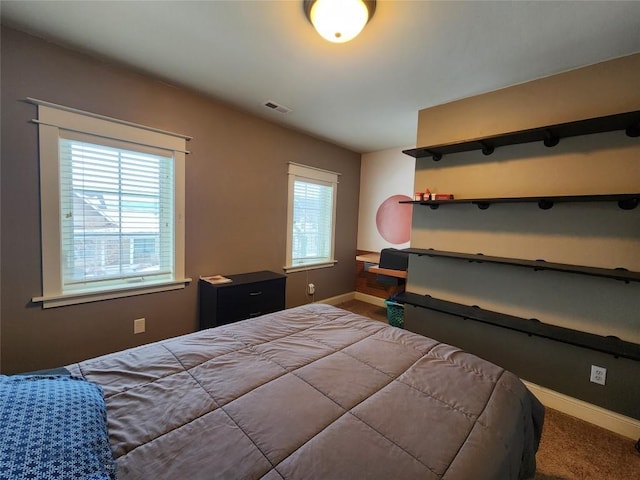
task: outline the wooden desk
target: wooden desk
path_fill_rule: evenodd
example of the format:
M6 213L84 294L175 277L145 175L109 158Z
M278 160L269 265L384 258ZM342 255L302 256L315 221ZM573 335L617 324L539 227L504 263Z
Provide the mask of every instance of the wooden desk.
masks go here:
M393 277L407 279L407 271L403 270L397 270L384 268L380 268L377 264L373 266L369 267L369 272Z
M365 265L365 270L375 274L380 274L394 277L399 278L407 278L407 272L403 270L398 270L382 268L379 267L380 257L380 253L367 253L356 256L356 261L361 261L365 263L371 265Z
M379 264L380 260L380 253L371 252L373 253L369 253L358 255L356 255L356 261L361 261L367 263Z

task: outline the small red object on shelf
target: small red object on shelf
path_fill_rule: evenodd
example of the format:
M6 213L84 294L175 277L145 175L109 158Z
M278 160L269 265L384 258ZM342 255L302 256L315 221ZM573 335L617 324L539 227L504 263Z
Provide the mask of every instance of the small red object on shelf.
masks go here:
M454 195L452 194L433 194L432 196L432 200L452 200L454 199Z

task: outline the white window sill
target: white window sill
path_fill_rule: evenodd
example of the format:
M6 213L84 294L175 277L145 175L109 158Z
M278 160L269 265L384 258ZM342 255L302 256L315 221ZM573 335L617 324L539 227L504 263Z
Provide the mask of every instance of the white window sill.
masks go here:
M37 303L42 303L44 308L50 308L113 299L172 290L183 289L187 284L191 282L191 278L186 278L182 280L133 286L131 287L115 288L106 290L45 296L32 298L32 302Z
M303 265L293 266L287 266L283 267L285 273L292 273L317 269L333 267L337 262L336 260L332 260L332 261L314 264Z

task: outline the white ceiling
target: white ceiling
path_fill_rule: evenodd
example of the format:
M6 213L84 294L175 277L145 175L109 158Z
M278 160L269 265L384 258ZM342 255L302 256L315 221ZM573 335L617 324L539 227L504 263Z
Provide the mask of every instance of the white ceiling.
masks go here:
M495 89L640 51L640 1L458 1L454 2L379 0L376 13L361 35L347 44L330 44L317 35L304 16L301 1L5 1L1 5L2 23L136 69L175 84L189 87L257 115L328 140L361 153L415 144L418 110ZM267 99L284 105L294 110L285 116L262 106Z

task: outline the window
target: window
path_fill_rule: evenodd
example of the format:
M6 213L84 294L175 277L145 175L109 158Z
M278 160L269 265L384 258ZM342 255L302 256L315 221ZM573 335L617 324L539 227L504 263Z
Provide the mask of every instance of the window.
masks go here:
M337 187L339 174L293 163L289 163L289 178L288 221L286 264L285 271L290 272L333 266L336 262L334 258L334 247Z
M39 101L31 100L37 104L40 143L41 210L43 270L43 296L32 299L43 302L44 308L181 288L191 279L184 278L184 162L186 137Z

